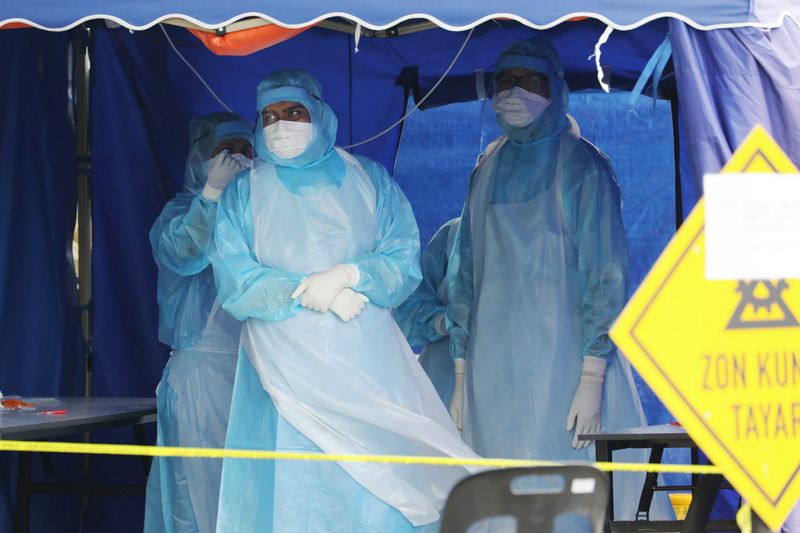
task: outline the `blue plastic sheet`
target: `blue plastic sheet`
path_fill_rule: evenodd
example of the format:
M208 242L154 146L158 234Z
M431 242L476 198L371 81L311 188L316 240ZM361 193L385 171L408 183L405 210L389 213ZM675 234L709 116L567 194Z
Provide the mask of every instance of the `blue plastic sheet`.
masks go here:
M683 176L690 189L701 192L703 174L719 171L753 127L762 124L795 164L800 163L800 29L794 22L788 20L782 27L770 30L743 28L702 32L675 22L670 26L684 140L688 147L691 176Z
M670 25L677 85L680 97L681 131L688 148L688 172L683 174L684 190L693 194L688 199L684 194L684 207L687 211L701 196L703 174L718 172L755 125L762 124L795 164L800 164L800 30L794 22L788 22L779 28L770 30L743 28L701 32L677 23ZM734 517L740 498L732 491L724 491L717 499L712 512L712 518L728 519Z
M69 35L19 29L0 32L0 48L3 52L4 72L0 86L0 191L0 329L3 357L0 366L0 389L5 394L36 395L81 395L83 379L83 361L75 276L70 262L72 233L75 214L75 159L73 126L70 121L67 87ZM0 531L12 531L16 472L16 454L0 454ZM31 532L48 530L49 517L40 512L44 497L32 499ZM62 500L53 516L69 518L68 502ZM62 475L69 462L56 458L56 472ZM35 481L43 481L37 461L33 461Z
M486 96L491 97L491 73L499 53L513 42L538 36L544 36L551 41L561 56L567 82L571 90L599 89L596 64L593 57L595 45L607 27L604 23L594 20L586 20L576 24L563 24L542 32L521 26L499 27L494 23L487 23L476 28L460 57L446 78L432 95L422 104L423 108L479 99L476 71L481 70L485 73L483 83ZM668 25L667 20L658 20L631 31L614 31L601 49L601 62L606 80L614 90L631 90L648 61L667 35ZM442 30L431 30L422 35L412 35L409 39L393 41L393 45L401 53L417 64L413 73L406 72L417 84L413 87L415 100L419 101L439 79L465 37L465 33L455 33ZM660 88L665 91L671 89L671 65L667 65Z

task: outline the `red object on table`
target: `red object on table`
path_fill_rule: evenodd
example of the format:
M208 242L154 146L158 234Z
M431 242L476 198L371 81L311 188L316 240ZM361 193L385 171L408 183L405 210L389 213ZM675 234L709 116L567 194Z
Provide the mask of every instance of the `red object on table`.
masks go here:
M0 401L0 402L4 408L11 409L30 408L35 407L33 404L16 399L4 399Z

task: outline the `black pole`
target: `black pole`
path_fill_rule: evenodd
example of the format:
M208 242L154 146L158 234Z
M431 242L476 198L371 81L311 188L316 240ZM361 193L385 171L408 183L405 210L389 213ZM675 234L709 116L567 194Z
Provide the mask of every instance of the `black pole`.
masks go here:
M682 189L680 167L681 163L680 156L680 139L679 116L679 105L677 92L673 92L670 96L673 136L674 168L675 210L675 217L676 231L680 228L683 222Z
M73 77L75 89L74 110L76 141L76 180L79 258L78 275L78 286L81 315L81 326L85 345L84 368L84 396L88 398L92 396L92 324L91 301L92 290L91 267L92 234L91 207L91 190L89 96L90 72L89 47L91 31L87 24L75 30L72 46L73 56Z
M90 51L91 28L85 24L75 30L72 44L73 62L75 135L76 139L76 180L79 259L78 274L78 286L81 315L81 324L85 347L84 366L84 397L88 398L92 396L93 353L92 336L92 282L91 273L92 259L91 174L90 158L91 154L90 119ZM87 522L89 503L89 495L82 496L82 503L78 531L83 532ZM91 463L89 454L82 457L81 479L84 484L88 482ZM83 442L90 443L90 433L83 433Z

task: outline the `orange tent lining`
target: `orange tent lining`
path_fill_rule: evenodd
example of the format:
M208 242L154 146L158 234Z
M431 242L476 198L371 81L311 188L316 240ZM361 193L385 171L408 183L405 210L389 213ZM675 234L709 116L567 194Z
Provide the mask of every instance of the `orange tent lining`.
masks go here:
M9 29L27 28L30 27L28 24L16 22L12 22L1 25L0 26L0 30Z
M306 30L312 26L294 29L285 28L272 24L241 30L220 35L213 32L192 29L188 30L194 35L210 50L217 55L240 56L245 56L283 42ZM0 30L8 29L29 28L28 24L17 22L11 22L0 26Z
M211 32L193 29L189 29L208 49L218 55L245 56L283 42L310 28L311 26L294 29L286 28L272 24L236 31L221 35Z

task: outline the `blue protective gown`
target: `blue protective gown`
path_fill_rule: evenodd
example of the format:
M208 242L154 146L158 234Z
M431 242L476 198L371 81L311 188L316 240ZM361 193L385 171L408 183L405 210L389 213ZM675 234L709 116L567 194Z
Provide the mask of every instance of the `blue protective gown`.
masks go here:
M241 324L221 308L217 300L209 254L212 247L217 204L199 195L206 179L204 161L209 158L214 147L226 137L251 138L251 127L234 114L218 113L193 120L189 130L193 143L187 163L184 190L167 204L151 229L150 236L154 257L158 267L159 339L173 348L157 389L158 423L157 444L170 446L223 447L231 398ZM215 528L221 466L220 459L154 458L148 481L144 531L149 532L213 532Z
M456 218L445 223L434 235L421 256L422 281L417 289L404 303L394 310L393 315L411 346L424 345L419 357L419 362L429 377L445 405L449 405L454 385L454 367L449 348L449 338L436 331L434 324L437 317L444 314L448 302L445 278L448 260L460 219Z
M418 232L411 208L401 190L380 165L333 148L337 122L330 107L321 102L318 82L300 70L278 71L259 85L259 110L276 101L300 102L311 112L313 131L311 143L298 158L283 160L268 151L259 127L255 146L258 157L252 172L241 174L221 198L216 230L217 254L212 258L222 303L228 311L244 322L226 447L308 452L474 456L460 439L447 413L387 309L400 304L420 281ZM468 471L462 468L435 468L370 464L279 461L224 460L218 524L218 531L332 532L411 531L435 521L450 487ZM290 296L305 276L346 262L357 266L361 278L353 289L371 299L359 317L345 324L333 314L304 309Z
M618 185L607 157L581 137L576 123L567 115L568 93L558 57L550 45L542 41L516 43L499 57L497 71L519 67L546 73L549 77L551 105L527 127L513 127L497 116L505 135L490 145L473 172L447 275L452 356L466 359L463 437L479 455L494 457L594 461L594 446L576 451L572 446L573 433L566 431L567 415L579 381L585 355L607 360L601 417L603 430L644 425L643 413L629 366L611 344L607 332L625 302L628 258ZM643 478L625 480L615 473L616 518L631 518ZM655 515L669 513L665 498L654 502ZM634 460L645 462L646 455L633 453Z

